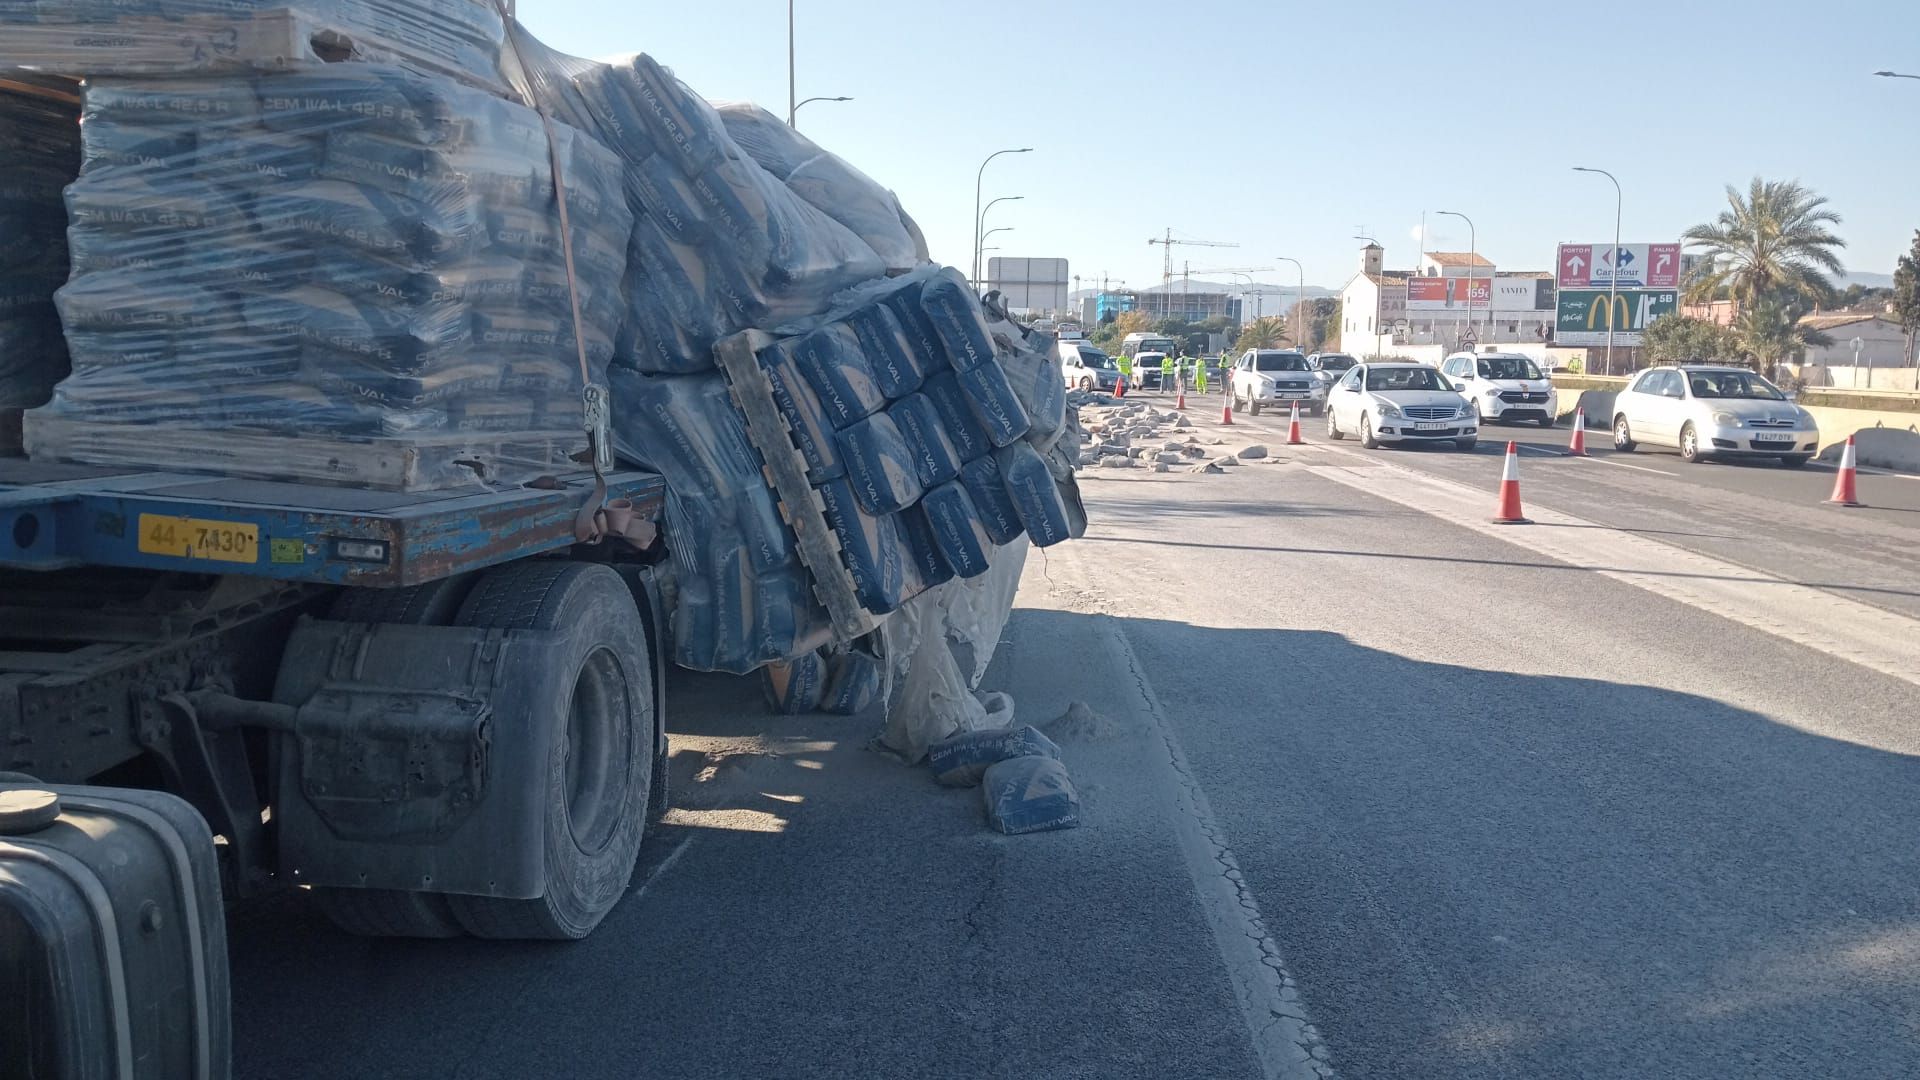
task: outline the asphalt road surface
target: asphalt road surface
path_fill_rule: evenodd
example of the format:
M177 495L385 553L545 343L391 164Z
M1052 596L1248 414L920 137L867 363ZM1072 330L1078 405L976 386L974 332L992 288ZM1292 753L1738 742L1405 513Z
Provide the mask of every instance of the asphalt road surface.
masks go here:
M876 719L769 718L742 680L681 675L673 680L675 810L650 839L629 897L592 939L572 946L364 942L337 934L295 893L234 916L238 1075L252 1077L1704 1077L1911 1076L1920 1057L1920 631L1912 493L1920 481L1863 476L1863 494L1887 510L1846 512L1815 505L1832 474L1777 474L1634 455L1650 472L1529 453L1522 476L1535 526L1488 526L1498 456L1278 446L1285 418L1214 428L1217 411L1193 410L1202 437L1269 443L1277 460L1210 475L1095 469L1082 484L1095 524L1087 537L1034 555L987 685L1013 694L1021 721L1046 722L1084 701L1095 719L1056 733L1083 797L1082 829L1009 839L985 831L976 791L953 791L867 747Z

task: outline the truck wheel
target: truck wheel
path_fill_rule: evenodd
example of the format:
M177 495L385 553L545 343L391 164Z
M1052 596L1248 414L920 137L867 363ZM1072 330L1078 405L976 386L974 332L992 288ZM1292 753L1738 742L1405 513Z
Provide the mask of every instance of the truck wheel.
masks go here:
M457 919L470 933L483 938L532 939L579 939L591 932L621 898L636 864L645 827L655 756L652 674L645 629L626 584L614 570L595 564L540 561L509 565L486 574L464 602L456 622L466 627L558 631L568 636L565 660L551 672L526 672L528 679L555 680L553 714L500 720L556 724L553 754L545 772L545 894L533 900L457 895L448 898Z
M326 916L343 932L366 937L451 938L464 936L466 931L456 919L445 895L404 890L315 887L310 891ZM469 574L400 589L353 588L341 592L329 609L329 617L339 621L430 626L450 625L474 580Z

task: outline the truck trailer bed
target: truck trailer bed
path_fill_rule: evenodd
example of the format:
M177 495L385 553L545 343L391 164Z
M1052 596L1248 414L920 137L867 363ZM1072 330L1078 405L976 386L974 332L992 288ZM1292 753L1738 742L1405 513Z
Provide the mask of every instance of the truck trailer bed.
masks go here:
M571 545L575 515L593 493L593 478L585 473L560 476L552 486L406 493L154 471L68 465L0 457L0 568L48 570L98 566L244 575L322 584L381 587L413 585ZM664 495L664 482L655 474L627 469L609 474L607 499L631 499L639 516L656 518Z

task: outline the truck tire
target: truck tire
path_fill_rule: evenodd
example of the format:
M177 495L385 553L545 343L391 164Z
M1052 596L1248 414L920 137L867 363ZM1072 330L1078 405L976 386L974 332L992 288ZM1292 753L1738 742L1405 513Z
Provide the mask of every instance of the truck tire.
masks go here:
M545 778L545 893L531 900L451 894L448 899L457 920L474 936L501 939L581 939L592 931L622 897L636 864L646 824L655 760L652 666L641 616L624 581L608 566L535 560L488 571L464 602L455 623L466 627L557 631L569 636L564 660L554 671L526 672L525 678L555 681L555 715L495 719L559 725Z
M323 912L340 930L361 937L456 938L466 934L443 894L401 890L316 887L310 891ZM450 626L474 580L470 574L398 589L350 588L339 594L329 609L329 618L340 621L429 626Z

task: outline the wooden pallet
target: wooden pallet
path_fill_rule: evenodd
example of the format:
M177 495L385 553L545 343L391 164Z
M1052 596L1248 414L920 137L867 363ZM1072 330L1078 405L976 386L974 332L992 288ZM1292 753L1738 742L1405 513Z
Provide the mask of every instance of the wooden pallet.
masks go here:
M568 457L586 446L583 432L442 433L410 437L351 438L302 433L285 434L226 428L200 428L179 424L122 424L62 418L35 409L24 418L24 443L34 460L90 465L126 466L170 472L207 473L241 478L330 484L396 492L413 492L517 486L545 473L578 471Z
M854 579L843 558L839 538L827 520L821 499L808 482L806 463L793 441L788 423L776 405L770 380L755 358L758 351L776 339L759 330L748 330L718 342L714 351L728 379L733 400L746 419L747 433L765 462L765 473L779 500L782 516L795 534L799 554L812 579L814 592L829 613L837 641L850 641L872 631L881 620L861 606Z

